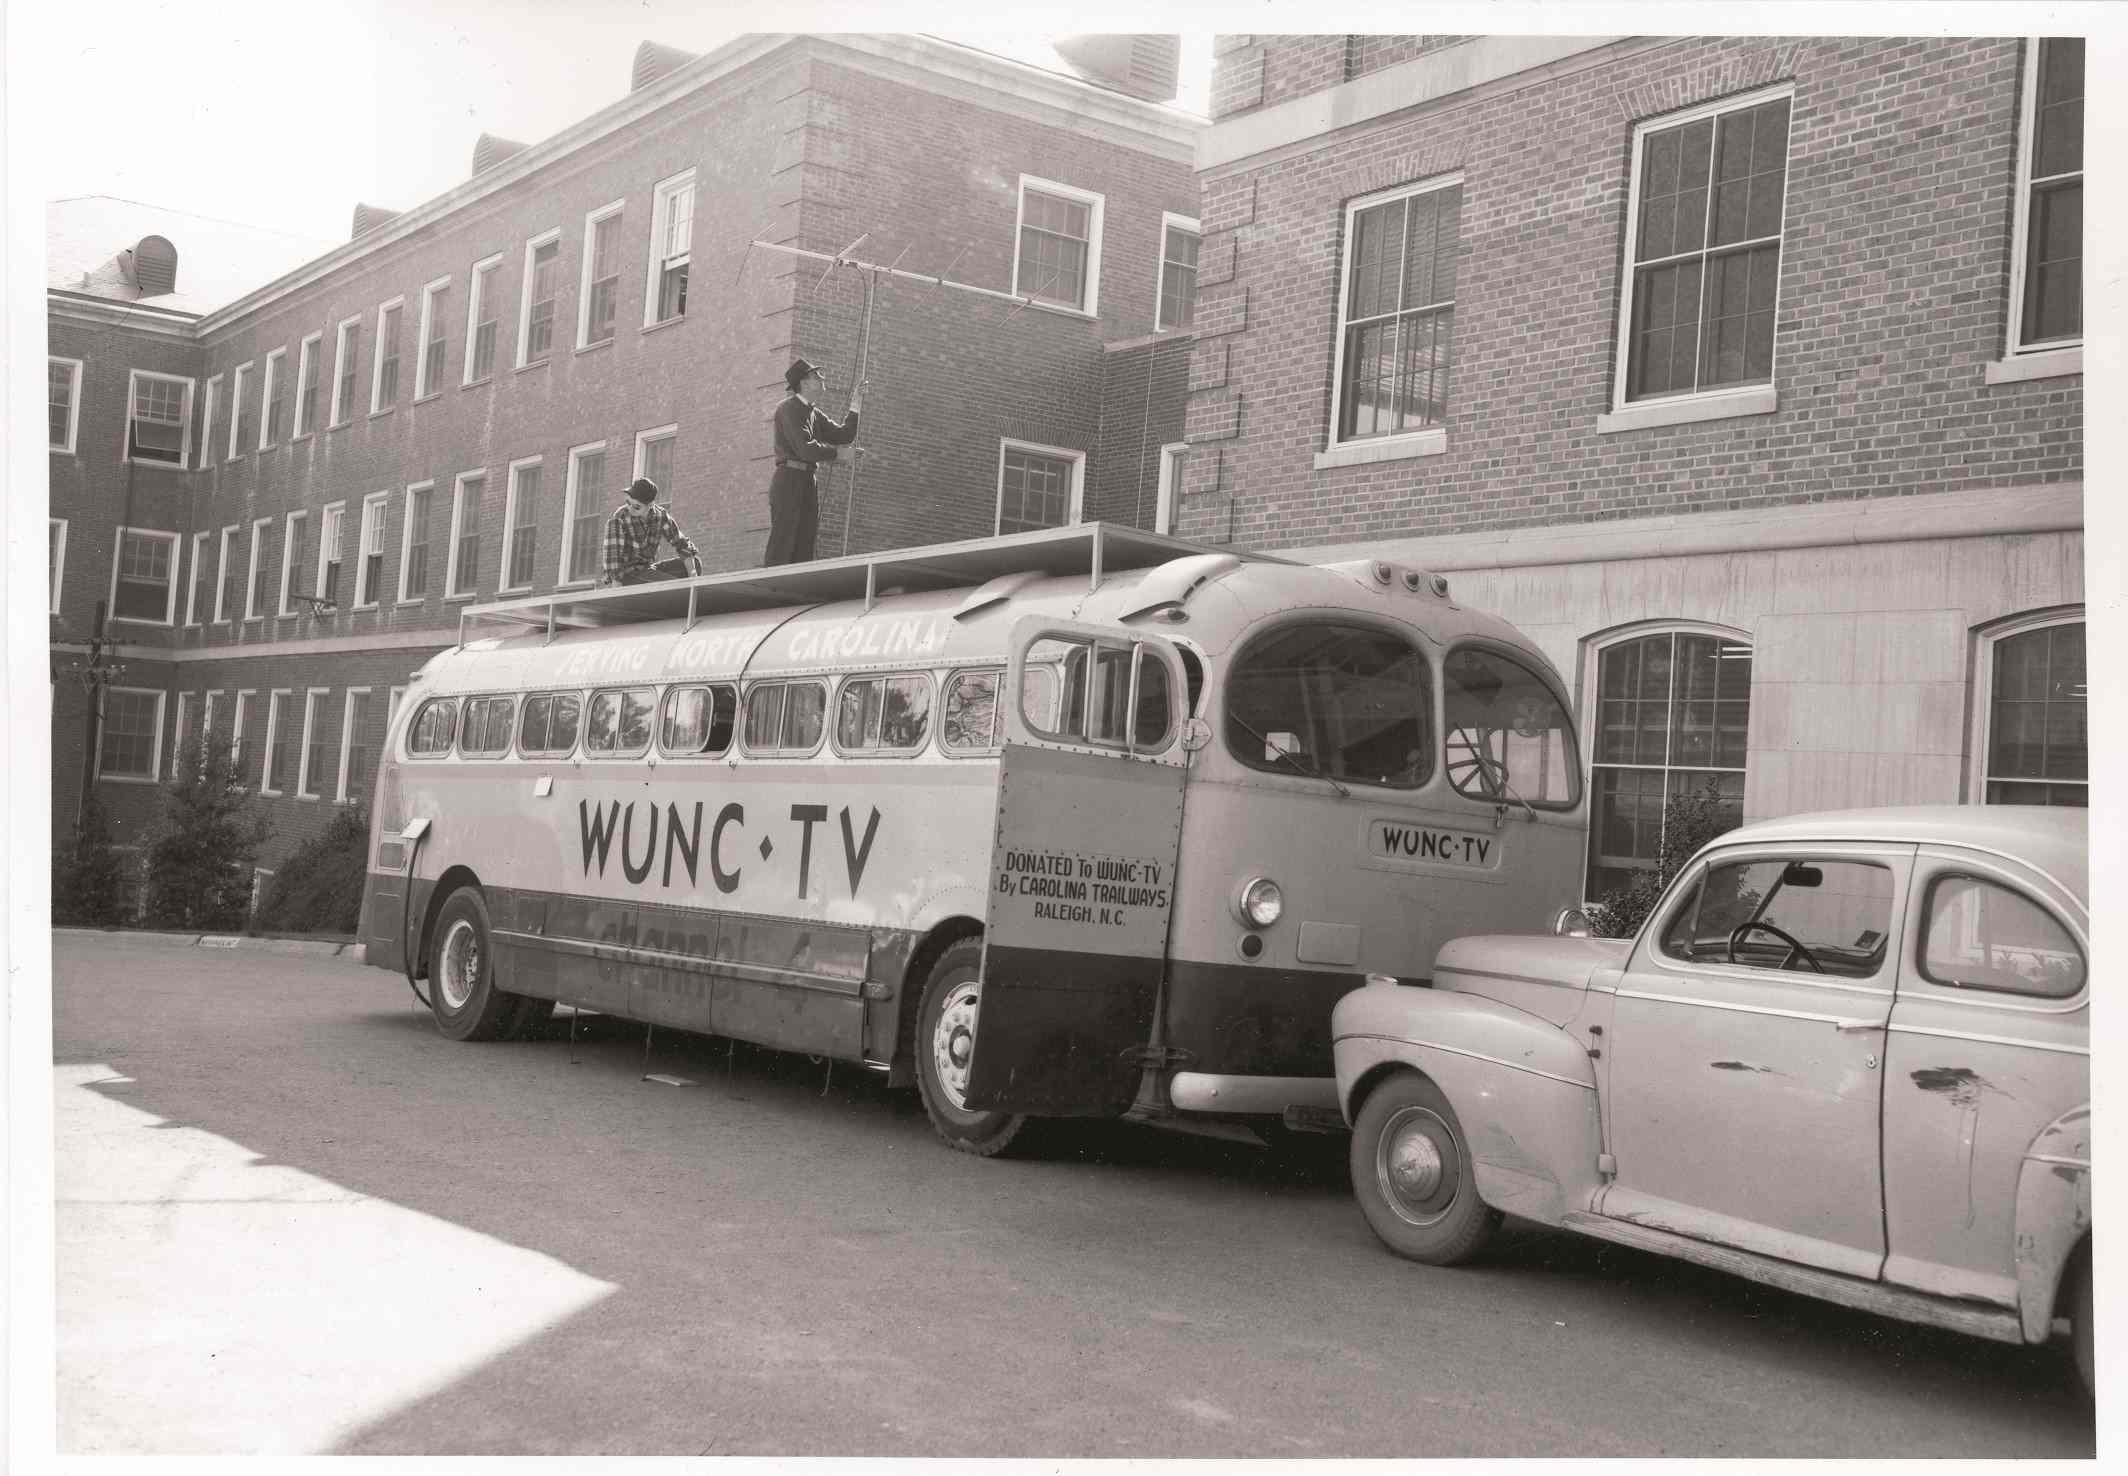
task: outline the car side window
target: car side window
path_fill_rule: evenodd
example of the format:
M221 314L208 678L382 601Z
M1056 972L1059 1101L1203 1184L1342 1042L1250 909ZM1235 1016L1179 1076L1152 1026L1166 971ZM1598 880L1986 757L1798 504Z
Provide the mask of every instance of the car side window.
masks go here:
M1710 866L1665 927L1661 947L1665 955L1685 961L1857 978L1875 976L1886 957L1892 914L1894 876L1889 866L1844 859L1783 857L1733 861Z
M2086 979L2086 960L2074 937L2050 912L2028 897L1988 878L1956 874L1936 877L1928 888L1920 971L1930 982L1945 986L2061 999L2078 993Z

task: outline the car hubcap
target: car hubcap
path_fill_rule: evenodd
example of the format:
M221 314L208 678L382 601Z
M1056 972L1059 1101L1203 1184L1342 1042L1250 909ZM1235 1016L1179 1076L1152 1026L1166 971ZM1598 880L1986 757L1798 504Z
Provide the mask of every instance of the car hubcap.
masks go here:
M946 994L933 1031L932 1048L935 1076L950 1104L957 1109L966 1110L965 1095L980 997L980 981L971 979L956 983Z
M441 953L438 983L443 1003L454 1012L465 1007L472 996L478 980L482 960L479 937L471 923L462 920L453 923L447 931Z
M1425 1108L1411 1107L1399 1111L1384 1128L1377 1146L1377 1177L1385 1200L1400 1217L1415 1225L1431 1225L1443 1217L1454 1202L1459 1188L1459 1151L1453 1135L1440 1117Z

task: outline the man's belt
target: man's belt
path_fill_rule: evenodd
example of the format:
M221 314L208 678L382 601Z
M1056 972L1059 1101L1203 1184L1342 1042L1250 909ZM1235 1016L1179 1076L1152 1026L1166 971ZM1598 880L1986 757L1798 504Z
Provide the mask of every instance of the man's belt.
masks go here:
M799 460L790 460L778 458L774 462L774 466L779 470L794 466L811 473L815 468L815 463Z

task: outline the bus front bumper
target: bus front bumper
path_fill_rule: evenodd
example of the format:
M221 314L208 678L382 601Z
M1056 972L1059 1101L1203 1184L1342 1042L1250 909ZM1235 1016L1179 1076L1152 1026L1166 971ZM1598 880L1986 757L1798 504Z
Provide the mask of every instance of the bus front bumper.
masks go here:
M1288 1107L1316 1107L1339 1111L1336 1077L1281 1077L1185 1072L1176 1072L1168 1081L1169 1102L1176 1111L1282 1117Z

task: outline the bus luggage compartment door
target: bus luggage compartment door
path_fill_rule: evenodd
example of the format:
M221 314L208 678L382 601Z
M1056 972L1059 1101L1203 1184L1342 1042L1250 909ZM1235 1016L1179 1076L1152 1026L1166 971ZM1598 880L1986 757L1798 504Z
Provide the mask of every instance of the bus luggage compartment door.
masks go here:
M1179 843L1185 769L1180 762L1007 743L1001 763L979 1016L966 1093L968 1107L1052 1116L1114 1116L1134 1099L1161 983Z

